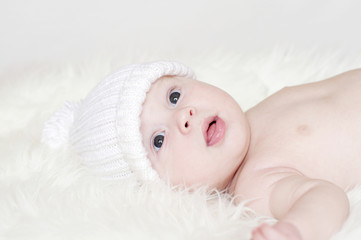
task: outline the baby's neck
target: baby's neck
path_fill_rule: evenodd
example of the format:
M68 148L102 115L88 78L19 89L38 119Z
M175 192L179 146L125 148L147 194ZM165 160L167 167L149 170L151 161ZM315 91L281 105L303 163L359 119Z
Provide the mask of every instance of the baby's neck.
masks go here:
M247 158L245 157L240 165L236 171L234 175L230 181L227 187L227 192L233 195L233 194L235 191L235 190L237 183L245 164L246 164Z

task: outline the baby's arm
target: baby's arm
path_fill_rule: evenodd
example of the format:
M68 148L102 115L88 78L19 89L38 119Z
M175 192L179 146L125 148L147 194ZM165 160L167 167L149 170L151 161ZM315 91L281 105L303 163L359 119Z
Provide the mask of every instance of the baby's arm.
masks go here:
M270 196L270 207L272 214L280 221L272 227L266 225L262 225L253 232L253 239L283 239L326 240L330 238L336 231L340 229L348 215L349 209L349 203L346 195L342 189L326 181L310 179L299 175L293 175L284 178L275 183Z

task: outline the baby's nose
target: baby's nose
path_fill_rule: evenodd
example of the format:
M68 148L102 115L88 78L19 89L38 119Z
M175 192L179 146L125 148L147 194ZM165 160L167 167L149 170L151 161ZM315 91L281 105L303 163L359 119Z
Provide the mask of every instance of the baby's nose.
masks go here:
M178 119L176 119L179 130L183 133L187 133L191 130L192 124L192 119L193 119L196 112L195 108L191 107L186 107L179 110L178 113L176 117Z

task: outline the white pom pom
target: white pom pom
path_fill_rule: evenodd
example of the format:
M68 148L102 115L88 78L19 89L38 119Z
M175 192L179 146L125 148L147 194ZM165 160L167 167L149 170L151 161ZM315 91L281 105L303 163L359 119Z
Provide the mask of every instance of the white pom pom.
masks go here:
M42 140L40 140L51 148L57 148L64 144L64 143L68 141L70 127L72 126L74 119L74 115L75 111L79 108L80 103L75 103L65 102L63 107L57 110L48 121L45 122L42 134Z

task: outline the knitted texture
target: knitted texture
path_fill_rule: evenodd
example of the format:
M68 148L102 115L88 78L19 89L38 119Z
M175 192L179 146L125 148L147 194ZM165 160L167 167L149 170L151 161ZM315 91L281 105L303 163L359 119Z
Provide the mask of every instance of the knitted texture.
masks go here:
M63 106L55 112L51 118L45 123L43 130L42 141L46 143L49 147L53 148L57 148L59 147L69 140L69 130L74 120L74 113L79 106L79 103L75 103L65 102Z
M158 179L157 173L153 170L142 142L142 136L140 132L140 116L142 109L142 105L153 82L163 76L178 76L190 78L194 78L193 72L183 65L173 62L152 62L154 63L139 64L126 66L103 80L96 86L80 104L74 105L69 104L57 111L45 125L43 133L43 141L52 147L57 147L67 142L69 146L80 158L84 164L104 178L109 180L126 179L134 177L141 182Z

